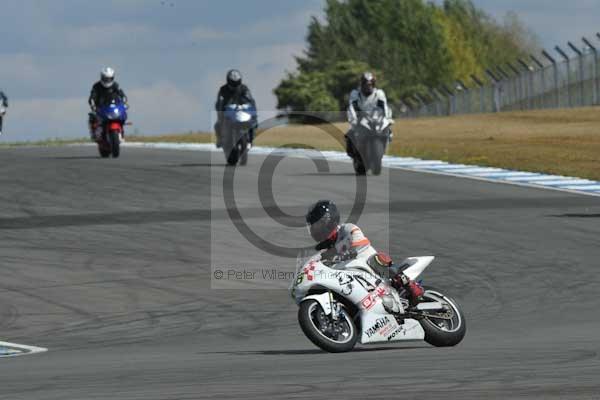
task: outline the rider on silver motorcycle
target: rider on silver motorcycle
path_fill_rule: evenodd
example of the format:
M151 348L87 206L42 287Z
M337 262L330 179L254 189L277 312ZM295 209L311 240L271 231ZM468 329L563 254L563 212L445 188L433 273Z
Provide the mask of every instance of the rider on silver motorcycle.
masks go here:
M400 270L398 265L394 264L390 256L375 249L359 227L350 223L340 224L340 214L334 202L329 200L320 200L311 206L306 216L307 227L312 238L318 243L315 248L318 252L323 250L322 257L342 261L353 259L362 259L376 272L382 277L390 279L392 286L397 290L406 290L409 295L409 303L416 306L424 292L423 288L416 282L410 279Z
M356 130L356 126L359 122L360 113L368 113L377 108L381 108L384 112L386 118L391 119L392 115L391 110L388 106L386 96L383 90L376 87L376 79L373 73L369 72L364 72L361 77L359 88L352 90L349 99L349 106L347 112L348 121L351 127L345 136L346 142L346 150L349 157L354 158L356 151L353 142L353 136Z
M248 87L242 83L242 76L239 70L233 69L227 72L226 79L226 84L220 87L215 105L215 109L217 113L217 121L214 126L216 137L216 147L219 148L222 146L222 136L223 116L226 106L232 103L241 104L250 104L256 109L256 103ZM252 144L255 134L255 130L258 125L256 115L253 118L254 127L249 130L248 135L250 144Z

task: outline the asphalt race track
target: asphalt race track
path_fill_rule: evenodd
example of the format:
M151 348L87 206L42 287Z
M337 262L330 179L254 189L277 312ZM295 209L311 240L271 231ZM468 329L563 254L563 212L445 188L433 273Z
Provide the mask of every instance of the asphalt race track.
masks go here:
M600 198L403 171L386 171L390 176L368 177L369 203L359 222L376 246L385 248L388 236L394 257L435 254L438 258L424 276L424 283L444 290L463 306L468 325L467 336L458 347L441 349L418 343L364 346L345 354L324 354L303 337L296 320L296 307L285 288L288 282L260 283L238 280L228 289L215 288L214 269L237 258L251 266L272 265L277 259L239 238L219 195L226 170L221 155L197 152L124 148L120 159L99 160L93 146L7 149L0 151L0 340L49 348L47 353L0 359L0 399L268 399L272 398L541 399L600 399ZM278 165L274 179L274 199L290 214L301 216L309 203L325 197L334 198L347 213L353 202L356 183L349 164L332 164L328 173L318 174L310 160L288 158ZM265 214L256 196L262 160L254 157L247 167L236 169L236 203L246 220L266 239L283 245L302 240L302 229L287 229ZM270 203L267 213L277 209Z

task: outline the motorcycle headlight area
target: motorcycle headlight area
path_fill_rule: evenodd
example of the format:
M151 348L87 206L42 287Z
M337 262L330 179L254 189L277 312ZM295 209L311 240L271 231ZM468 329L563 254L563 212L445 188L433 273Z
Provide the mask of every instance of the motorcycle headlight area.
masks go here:
M235 117L236 121L241 122L241 123L248 122L252 119L252 115L249 113L242 111L238 111L235 113Z

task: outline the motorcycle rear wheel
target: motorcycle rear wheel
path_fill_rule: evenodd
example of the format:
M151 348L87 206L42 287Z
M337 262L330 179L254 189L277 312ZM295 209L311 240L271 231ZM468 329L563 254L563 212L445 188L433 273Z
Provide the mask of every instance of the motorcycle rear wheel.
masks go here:
M466 323L465 318L457 303L451 298L432 288L426 288L423 298L427 301L436 301L446 305L449 309L444 313L439 313L440 318L435 318L434 314L423 318L419 321L425 333L425 341L430 344L437 347L449 347L454 346L461 342L466 333Z
M325 315L321 305L315 300L308 300L301 303L298 312L298 318L301 329L310 341L320 348L328 352L334 353L347 352L353 349L359 337L358 331L349 313L343 308L341 312L342 321L338 323L336 332L332 332L329 317Z

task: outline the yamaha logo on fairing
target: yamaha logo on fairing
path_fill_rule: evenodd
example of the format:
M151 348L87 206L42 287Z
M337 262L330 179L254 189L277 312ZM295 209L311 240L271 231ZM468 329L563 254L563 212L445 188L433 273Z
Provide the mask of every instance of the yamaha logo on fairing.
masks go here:
M367 330L365 331L366 335L370 338L372 336L379 330L389 323L390 322L388 317L387 316L382 318L377 319L375 324Z

